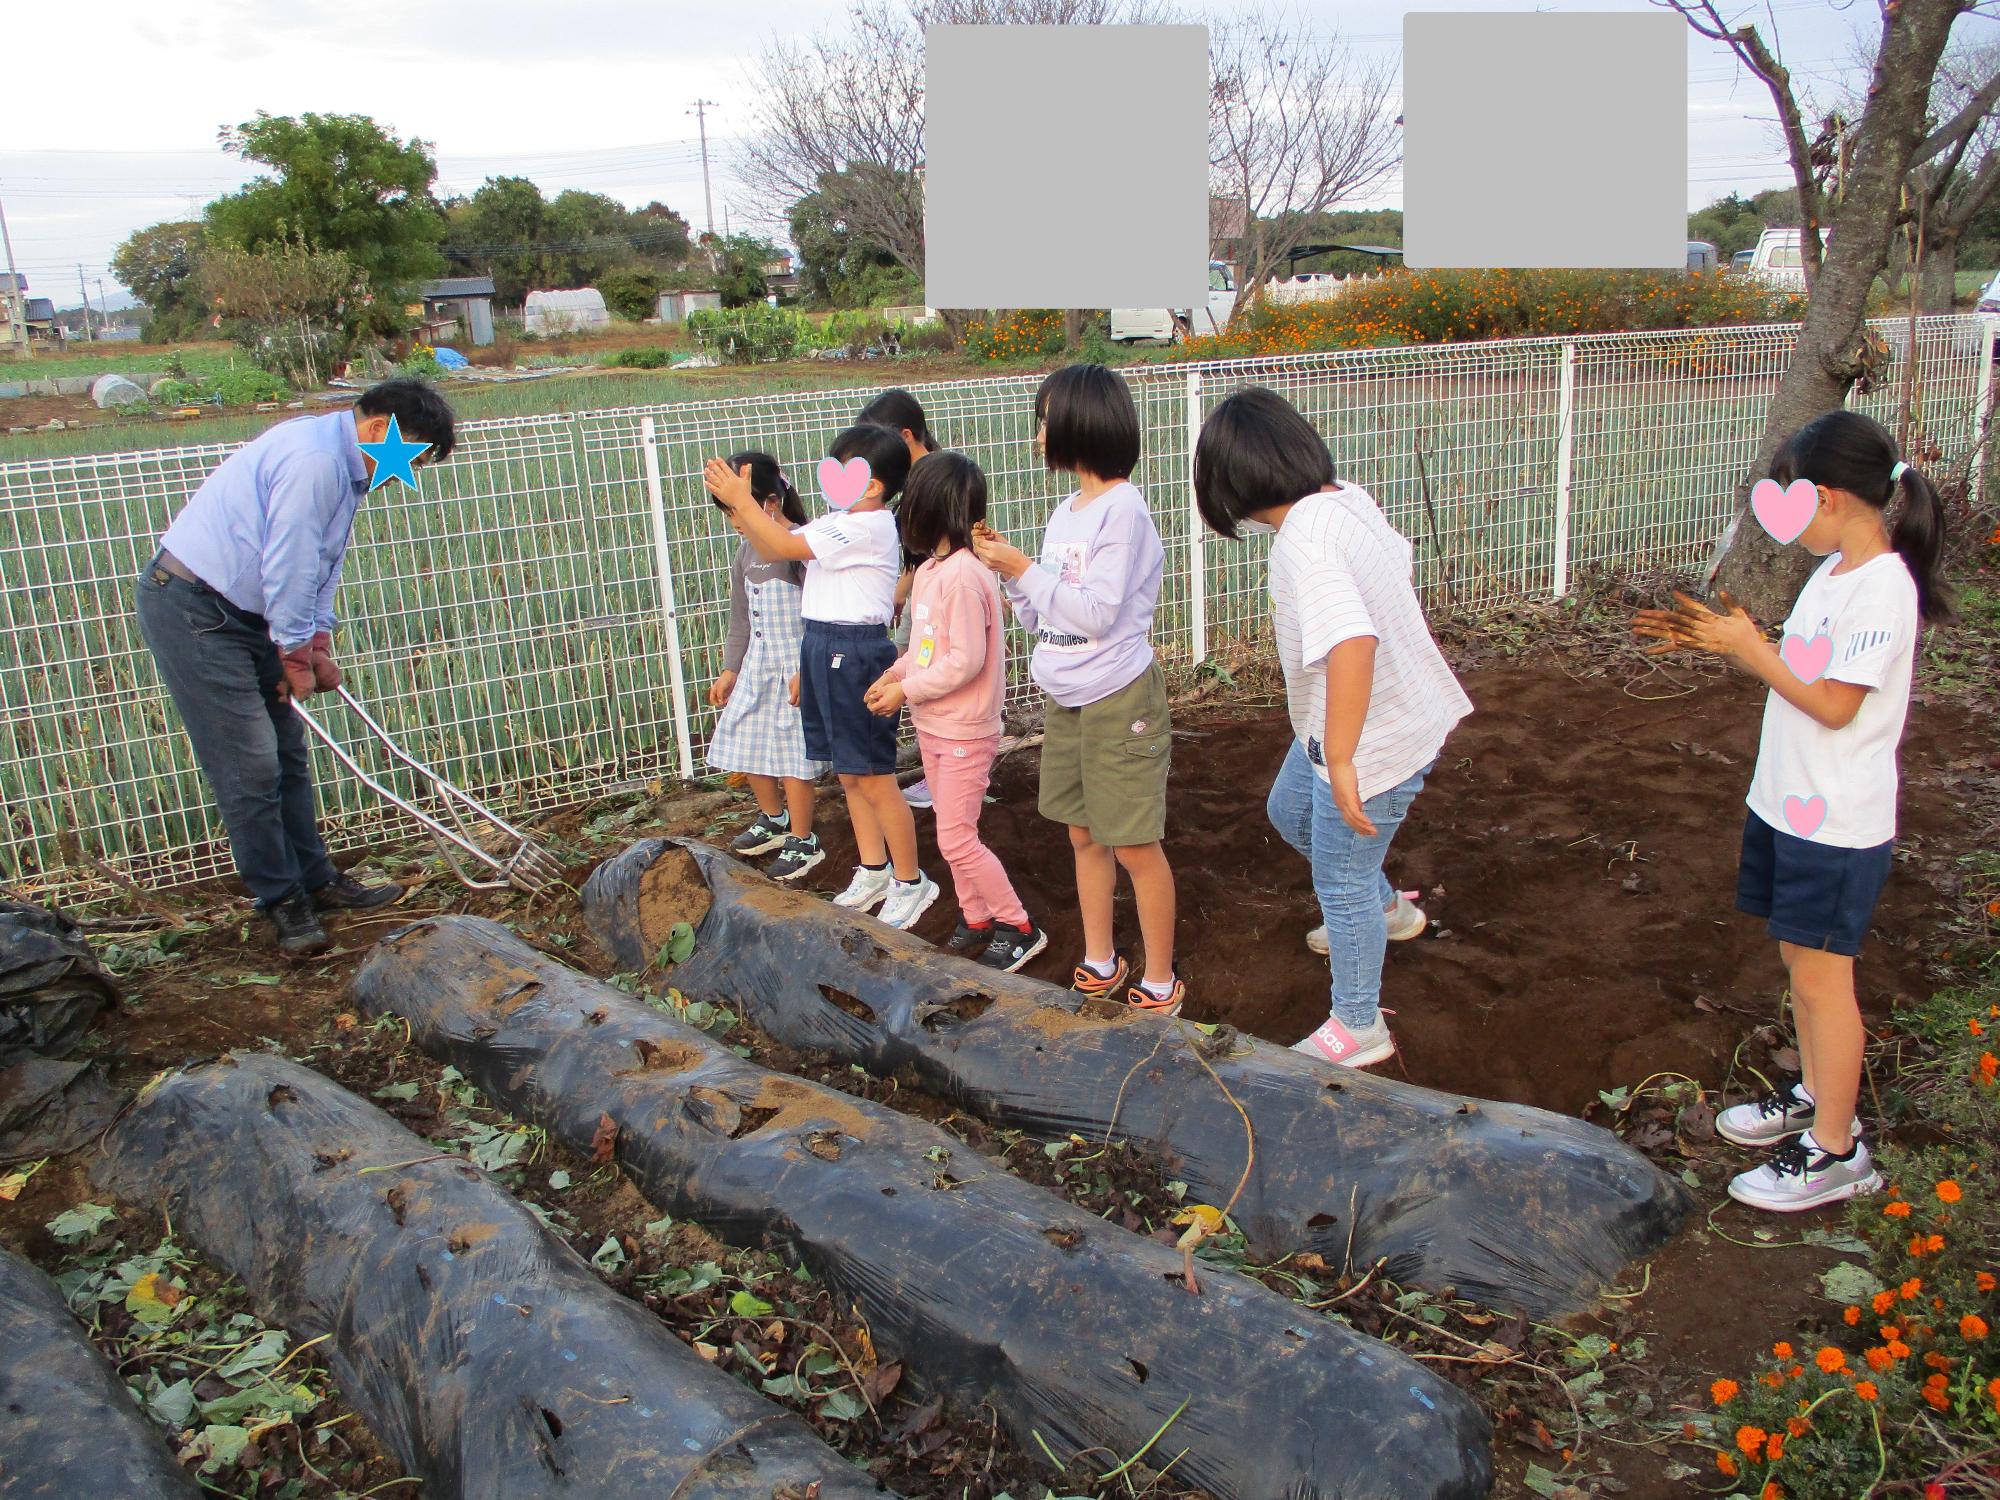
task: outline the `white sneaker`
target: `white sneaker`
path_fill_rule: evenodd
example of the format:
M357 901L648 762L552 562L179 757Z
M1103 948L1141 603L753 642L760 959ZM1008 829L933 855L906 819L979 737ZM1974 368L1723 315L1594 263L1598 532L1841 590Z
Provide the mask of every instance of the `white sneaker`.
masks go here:
M1420 935L1427 927L1427 916L1406 894L1398 892L1396 906L1386 913L1388 940L1392 942L1408 941ZM1324 956L1330 953L1330 945L1326 927L1322 925L1309 932L1306 938L1306 945L1312 952Z
M1883 1182L1873 1166L1868 1148L1857 1136L1848 1157L1844 1160L1823 1149L1809 1132L1775 1146L1765 1164L1735 1177L1728 1186L1729 1197L1745 1204L1775 1212L1795 1212L1833 1203L1880 1189Z
M1718 1113L1715 1124L1718 1134L1728 1141L1745 1146L1769 1146L1807 1130L1814 1124L1816 1109L1814 1101L1801 1084L1788 1083L1753 1100L1728 1107Z
M1374 1025L1359 1032L1352 1032L1331 1015L1314 1033L1292 1045L1290 1050L1323 1061L1349 1067L1364 1067L1386 1060L1394 1054L1396 1048L1385 1018L1378 1012Z
M888 926L906 930L912 927L941 894L938 884L920 871L916 880L910 883L894 882L883 903L880 918Z
M858 865L849 886L832 898L835 906L858 911L867 911L888 898L893 879L889 866L884 865L880 870L872 870Z
M928 810L933 808L933 798L926 779L921 779L902 789L902 795L907 804L914 809Z

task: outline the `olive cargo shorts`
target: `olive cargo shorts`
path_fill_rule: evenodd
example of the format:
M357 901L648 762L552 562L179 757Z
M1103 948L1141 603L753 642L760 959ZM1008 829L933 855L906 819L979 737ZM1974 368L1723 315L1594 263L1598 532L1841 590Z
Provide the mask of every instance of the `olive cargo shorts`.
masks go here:
M1080 708L1068 708L1046 698L1039 798L1040 815L1059 823L1087 828L1094 842L1115 848L1157 844L1165 835L1166 786L1171 756L1171 720L1163 672L1156 661L1136 680L1111 695Z

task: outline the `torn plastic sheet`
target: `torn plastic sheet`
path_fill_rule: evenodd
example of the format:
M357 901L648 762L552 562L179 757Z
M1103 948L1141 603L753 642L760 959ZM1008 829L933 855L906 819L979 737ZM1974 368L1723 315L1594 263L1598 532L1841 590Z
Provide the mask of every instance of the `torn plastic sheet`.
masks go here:
M763 1243L804 1261L843 1305L856 1305L882 1358L897 1357L923 1386L993 1410L1026 1447L1037 1433L1059 1454L1093 1449L1129 1457L1165 1428L1151 1461L1226 1500L1420 1500L1483 1496L1491 1485L1489 1424L1467 1396L1400 1353L1232 1272L1197 1262L1198 1295L1185 1289L1186 1262L1176 1250L1109 1224L1014 1176L925 1121L752 1063L654 1008L539 953L496 922L441 916L384 937L356 976L352 991L362 1011L404 1019L415 1043L572 1148L587 1151L615 1126L617 1159L654 1203L738 1242Z
M121 1500L194 1500L200 1489L175 1460L158 1429L139 1410L110 1365L88 1339L52 1281L31 1264L0 1247L0 1495L10 1500L79 1500L79 1496Z
M164 1075L145 1090L107 1138L94 1175L112 1193L171 1216L177 1234L242 1281L258 1314L302 1339L330 1335L322 1350L348 1401L434 1500L516 1500L558 1496L589 1500L768 1500L782 1488L826 1500L860 1500L882 1492L799 1420L707 1364L639 1304L617 1294L506 1190L313 1071L268 1054L236 1054Z
M100 1012L117 1004L119 996L115 984L102 968L79 929L65 916L52 908L0 900L0 1069L32 1057L61 1058L76 1046Z
M1233 1031L1164 1020L951 956L914 937L772 881L713 847L693 841L646 839L604 863L583 887L583 909L596 936L623 969L660 964L684 995L733 1005L780 1042L887 1074L903 1068L982 1119L1049 1137L1126 1138L1147 1149L1200 1200L1221 1204L1250 1167L1234 1216L1260 1258L1310 1251L1337 1265L1385 1262L1388 1277L1542 1317L1585 1306L1627 1263L1664 1245L1692 1209L1690 1193L1604 1129L1540 1109L1464 1098L1317 1062ZM668 945L678 923L693 928L693 953L668 965Z

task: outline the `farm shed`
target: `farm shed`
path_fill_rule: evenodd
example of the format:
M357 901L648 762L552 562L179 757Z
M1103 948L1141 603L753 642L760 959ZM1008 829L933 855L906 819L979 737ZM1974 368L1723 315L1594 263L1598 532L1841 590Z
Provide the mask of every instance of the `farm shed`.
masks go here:
M491 345L494 337L492 306L495 290L493 280L485 275L439 279L426 283L421 292L423 317L427 326L456 321L475 347Z
M602 294L595 288L533 291L528 293L523 310L525 332L531 335L585 332L609 325L610 317Z
M706 290L664 291L657 296L656 315L663 324L678 324L684 322L689 313L699 310L719 310L721 306L720 292Z

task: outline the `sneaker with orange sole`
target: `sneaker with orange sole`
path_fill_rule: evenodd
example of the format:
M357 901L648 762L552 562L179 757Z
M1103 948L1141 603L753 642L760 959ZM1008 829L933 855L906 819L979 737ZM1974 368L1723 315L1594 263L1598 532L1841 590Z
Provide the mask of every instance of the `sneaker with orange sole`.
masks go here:
M1130 967L1123 953L1114 953L1114 968L1110 976L1100 976L1086 964L1079 962L1073 973L1071 990L1088 998L1097 999L1111 998L1130 977Z
M1127 992L1127 1004L1134 1011L1171 1018L1179 1015L1186 997L1186 984L1176 974L1170 994L1162 997L1155 994L1142 983L1134 983Z

